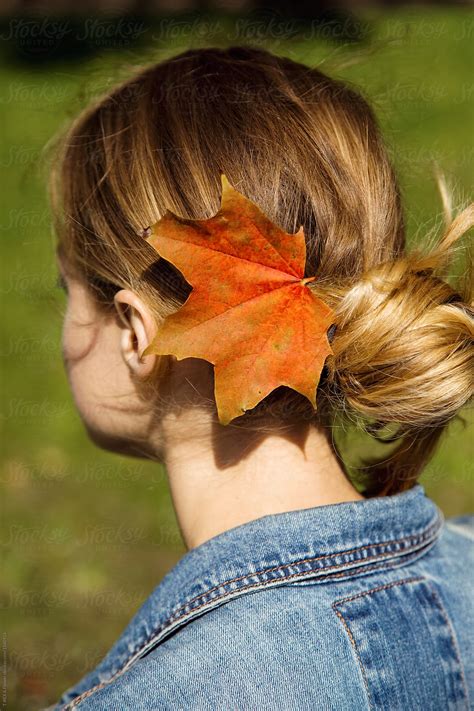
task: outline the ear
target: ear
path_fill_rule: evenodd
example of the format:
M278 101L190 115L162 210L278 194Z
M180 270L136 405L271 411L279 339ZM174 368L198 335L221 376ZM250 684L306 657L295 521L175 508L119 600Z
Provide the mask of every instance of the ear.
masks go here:
M158 356L152 354L142 358L141 354L153 338L156 332L156 326L155 321L148 308L140 298L133 292L127 289L121 289L114 295L114 303L123 327L120 346L123 358L134 374L141 378L145 378L153 371Z

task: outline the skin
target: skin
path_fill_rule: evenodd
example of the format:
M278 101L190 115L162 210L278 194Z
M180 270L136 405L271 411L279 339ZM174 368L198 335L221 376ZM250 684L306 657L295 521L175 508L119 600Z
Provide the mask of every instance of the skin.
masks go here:
M221 426L215 414L206 404L213 401L213 366L204 360L167 358L165 375L155 377L164 361L155 355L140 357L159 326L144 302L132 290L122 289L115 295L113 309L107 314L100 310L87 286L77 278L58 255L58 268L67 290L68 297L62 332L63 359L75 404L90 438L101 448L128 456L140 457L160 462L165 466L178 523L185 544L189 550L226 530L268 514L364 499L348 480L335 455L324 431L303 423L281 432L272 431L271 421L267 432L256 434L245 432L236 425Z

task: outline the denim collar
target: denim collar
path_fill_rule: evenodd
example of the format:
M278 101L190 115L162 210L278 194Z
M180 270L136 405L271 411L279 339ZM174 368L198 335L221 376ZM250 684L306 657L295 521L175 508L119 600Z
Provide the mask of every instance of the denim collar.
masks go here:
M340 579L362 575L380 567L397 567L421 555L435 542L444 521L443 513L426 494L422 485L416 483L411 489L395 495L334 504L267 515L224 531L187 552L163 579L138 611L107 655L95 670L83 680L84 690L109 679L127 668L184 623L235 596L267 586L310 578L323 581L336 577Z

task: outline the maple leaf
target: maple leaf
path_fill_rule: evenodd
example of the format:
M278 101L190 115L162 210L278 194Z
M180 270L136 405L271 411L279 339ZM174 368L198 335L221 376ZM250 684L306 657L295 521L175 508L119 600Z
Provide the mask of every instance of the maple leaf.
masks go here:
M212 218L201 220L181 219L169 211L149 230L146 239L162 257L178 268L193 289L183 306L164 319L153 340L141 354L175 355L178 360L190 357L204 359L214 365L214 391L219 421L225 425L256 405L278 386L285 385L308 397L316 411L316 389L326 357L333 353L325 332L334 321L333 310L305 286L317 277L303 278L306 252L303 228L294 234L288 234L270 221L256 205L232 187L223 174L221 208Z

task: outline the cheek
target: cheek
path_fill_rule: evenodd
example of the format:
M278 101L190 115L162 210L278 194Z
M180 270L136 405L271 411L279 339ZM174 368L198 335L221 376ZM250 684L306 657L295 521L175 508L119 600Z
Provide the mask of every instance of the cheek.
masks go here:
M119 347L119 331L115 323L102 320L90 322L79 321L67 312L63 326L62 343L63 359L69 382L76 405L84 420L97 426L103 419L105 413L118 397L130 389L129 372L121 357Z
M94 355L96 351L99 332L98 328L92 324L78 322L72 315L70 309L66 314L63 325L62 338L62 352L64 365L72 392L77 406L81 412L84 408L89 390L89 397L94 373Z
M68 372L78 367L80 363L85 362L97 347L102 327L102 320L94 302L82 284L73 280L69 285L67 308L65 313L62 331L62 354Z
M62 330L62 351L65 368L75 406L92 440L101 447L115 451L123 451L123 441L133 441L137 434L141 436L141 423L131 415L142 404L131 376L131 372L122 355L121 346L122 329L113 315L109 318L102 313L97 312L86 291L76 284L71 284L69 291L68 303Z
M63 358L68 370L75 364L84 359L90 353L94 346L94 343L97 337L97 328L94 328L92 324L80 323L72 316L71 309L68 309L63 323L62 336L62 348Z
M89 385L89 390L94 388L95 374L100 364L100 357L105 345L103 341L105 336L103 322L87 293L80 285L74 284L70 288L67 308L64 319L62 331L62 354L65 367L74 396L82 401ZM96 376L101 377L100 371Z

